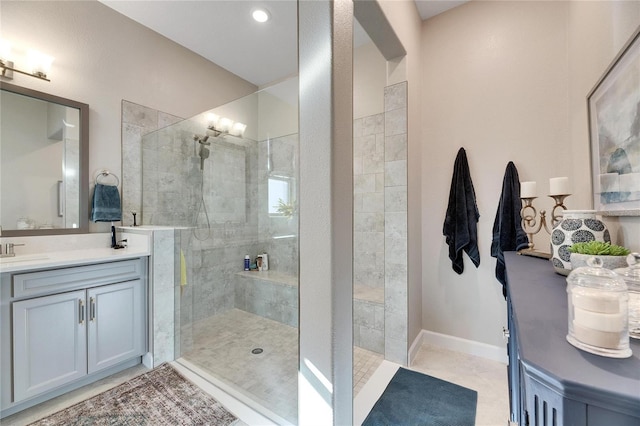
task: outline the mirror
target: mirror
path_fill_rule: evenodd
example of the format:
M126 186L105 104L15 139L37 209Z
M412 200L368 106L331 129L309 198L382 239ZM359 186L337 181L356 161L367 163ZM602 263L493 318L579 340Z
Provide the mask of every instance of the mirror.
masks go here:
M0 223L2 236L19 236L79 233L88 232L88 194L89 190L88 165L89 106L85 104L2 82L0 86Z

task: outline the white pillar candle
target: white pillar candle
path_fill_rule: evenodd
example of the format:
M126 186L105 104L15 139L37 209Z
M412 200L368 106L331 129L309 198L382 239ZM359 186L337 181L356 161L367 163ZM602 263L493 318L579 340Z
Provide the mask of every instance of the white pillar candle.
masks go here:
M566 195L570 194L569 185L569 181L568 177L556 177L549 180L549 186L550 188L549 195Z
M535 198L537 195L537 185L535 181L528 181L526 182L521 182L521 186L520 195L521 198Z
M586 344L602 348L615 349L619 349L621 338L621 333L609 332L605 332L586 328L574 322L573 327L575 338L579 341Z
M606 332L614 332L618 333L622 332L627 324L627 317L621 313L609 314L594 312L574 307L574 324L578 325L585 328Z

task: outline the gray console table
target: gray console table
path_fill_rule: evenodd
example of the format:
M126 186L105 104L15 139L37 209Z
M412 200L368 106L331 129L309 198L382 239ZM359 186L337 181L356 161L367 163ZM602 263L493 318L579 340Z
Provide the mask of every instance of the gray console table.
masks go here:
M632 358L618 359L602 357L579 350L566 342L567 326L567 305L566 278L555 273L549 260L523 256L510 252L505 254L508 284L509 366L509 383L512 421L525 425L548 426L640 426L640 341L631 339Z

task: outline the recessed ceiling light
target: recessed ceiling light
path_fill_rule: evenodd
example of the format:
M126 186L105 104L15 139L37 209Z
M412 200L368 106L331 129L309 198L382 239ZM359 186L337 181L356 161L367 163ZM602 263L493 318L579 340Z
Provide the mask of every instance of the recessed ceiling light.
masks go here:
M257 9L253 10L252 15L253 19L258 22L263 23L269 20L270 16L269 12L265 9Z

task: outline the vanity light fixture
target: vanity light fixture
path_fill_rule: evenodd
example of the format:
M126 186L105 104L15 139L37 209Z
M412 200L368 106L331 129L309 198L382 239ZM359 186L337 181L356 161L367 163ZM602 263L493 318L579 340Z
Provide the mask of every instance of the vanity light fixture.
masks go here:
M229 135L242 138L246 129L247 125L240 122L235 122L228 118L219 116L210 112L206 117L208 133L210 136L217 137Z
M0 61L1 77L9 80L13 79L13 73L15 72L47 81L51 80L46 76L49 73L52 62L54 58L34 50L29 50L28 55L31 72L21 70L14 67L14 62L9 59L11 56L11 46L9 42L3 39L0 43Z
M252 16L254 20L260 23L264 23L268 21L270 18L270 13L265 9L261 8L257 8L252 11Z

